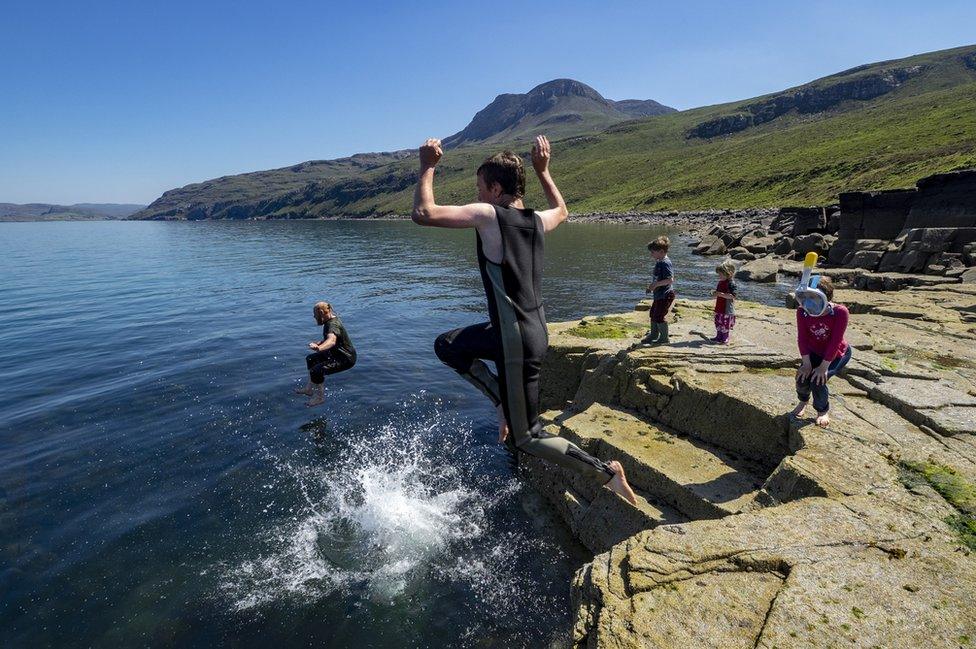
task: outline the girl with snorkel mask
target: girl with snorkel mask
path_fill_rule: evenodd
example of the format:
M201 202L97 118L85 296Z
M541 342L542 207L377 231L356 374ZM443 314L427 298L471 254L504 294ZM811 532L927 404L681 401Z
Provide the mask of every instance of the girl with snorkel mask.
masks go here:
M811 276L819 256L811 252L806 256L803 273L795 293L797 302L797 342L802 361L796 375L796 390L799 403L791 414L795 418L801 417L812 395L817 425L824 427L829 426L829 394L826 381L843 369L851 359L852 349L844 338L850 314L845 306L832 303L834 288L829 276Z

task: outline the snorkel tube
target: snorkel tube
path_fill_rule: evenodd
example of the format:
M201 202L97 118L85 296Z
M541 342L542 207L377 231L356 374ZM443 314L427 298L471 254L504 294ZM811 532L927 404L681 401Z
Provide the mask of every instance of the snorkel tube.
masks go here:
M817 288L821 276L811 276L812 272L816 265L819 256L814 252L809 252L805 257L801 278L795 293L796 300L808 315L815 317L821 316L828 308L829 302L825 294Z

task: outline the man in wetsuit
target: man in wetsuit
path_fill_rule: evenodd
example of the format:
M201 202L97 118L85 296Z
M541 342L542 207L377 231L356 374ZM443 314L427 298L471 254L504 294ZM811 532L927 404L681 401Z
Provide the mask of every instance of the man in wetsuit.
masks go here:
M523 207L525 174L521 158L508 150L488 158L477 171L478 202L460 206L436 205L433 192L434 170L443 153L439 139L429 139L420 149L420 178L416 189L412 219L420 225L453 228L472 228L476 229L477 256L488 304L489 322L453 330L438 337L434 349L439 358L485 394L498 409L500 442L599 481L635 505L636 500L619 462L604 463L565 439L544 432L539 421L539 373L549 342L541 294L544 233L553 230L568 217L567 207L548 170L551 146L545 136L538 136L532 151L532 162L551 209L538 212ZM494 361L498 375L491 372L484 360Z
M323 326L322 340L318 342L309 342L308 347L314 351L306 356L306 362L309 373L309 382L304 388L298 389L296 393L311 397L306 406L313 407L324 403L324 376L350 369L355 363L357 356L346 329L328 302L317 302L313 308L313 315L317 324Z

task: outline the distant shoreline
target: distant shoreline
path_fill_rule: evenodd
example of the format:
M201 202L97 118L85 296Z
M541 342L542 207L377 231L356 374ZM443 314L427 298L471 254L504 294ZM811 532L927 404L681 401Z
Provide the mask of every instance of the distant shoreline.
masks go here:
M692 226L700 226L714 223L720 220L739 219L748 219L775 215L779 208L751 208L742 210L720 209L689 211L645 212L630 211L626 212L599 212L570 214L569 222L594 222ZM399 221L410 220L410 215L386 215L310 217L306 218L230 219L140 219L95 217L59 218L0 217L0 223L23 222L84 222L93 221L138 222L161 221L191 222L204 221L208 222L227 221L241 222L250 221Z

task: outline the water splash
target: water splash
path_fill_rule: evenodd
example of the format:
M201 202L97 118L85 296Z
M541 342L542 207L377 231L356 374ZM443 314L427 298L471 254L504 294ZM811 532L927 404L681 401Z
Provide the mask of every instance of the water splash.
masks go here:
M273 526L264 540L266 550L260 557L247 559L225 571L221 587L236 609L245 610L285 600L313 601L337 592L382 605L401 601L431 581L458 585L474 594L474 600L500 616L519 595L538 601L538 587L512 564L512 553L543 550L537 538L530 544L523 532L499 528L497 522L515 502L520 484L509 475L486 475L484 468L492 452L476 440L470 426L463 426L417 398L399 411L415 417L427 405L427 412L417 421L393 421L371 435L358 437L343 448L323 448L325 467L303 461L272 459L283 483L294 487L302 504L293 515ZM333 435L326 446L338 446Z

